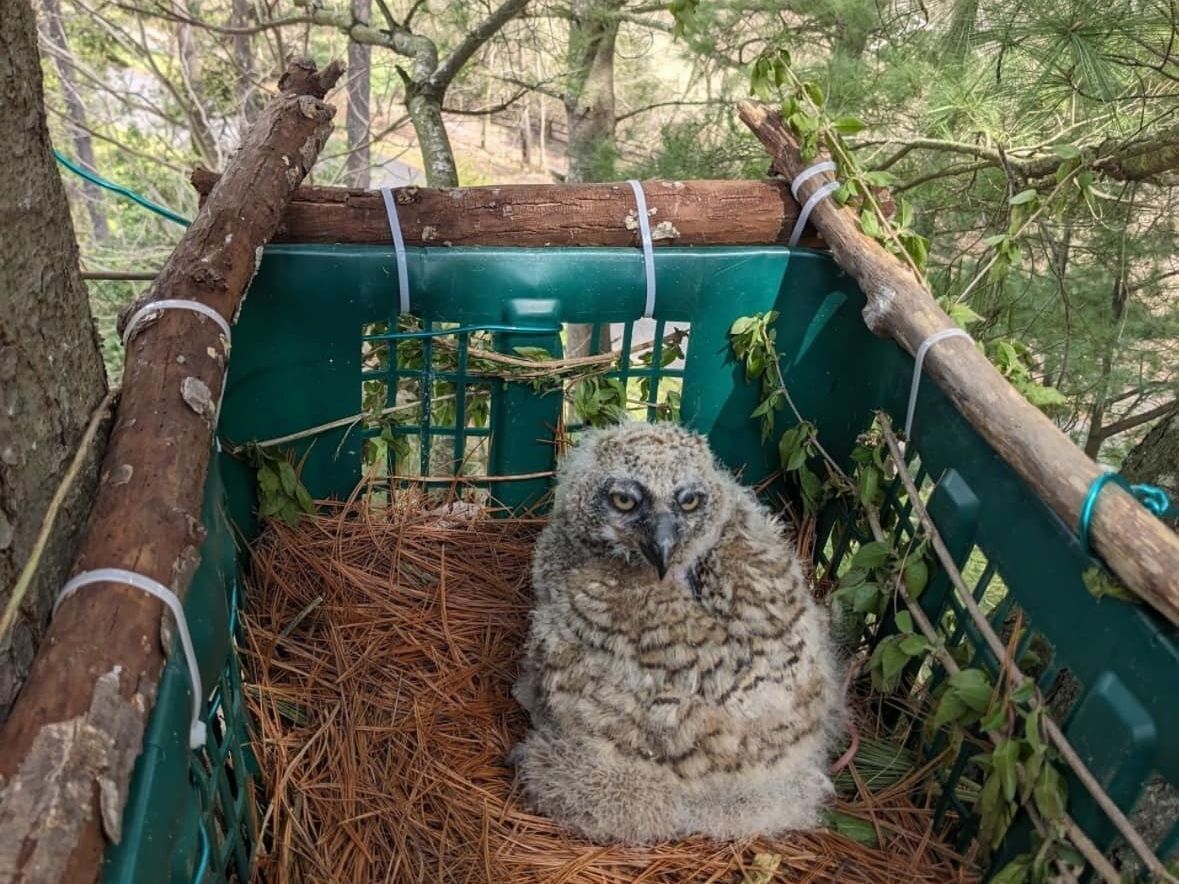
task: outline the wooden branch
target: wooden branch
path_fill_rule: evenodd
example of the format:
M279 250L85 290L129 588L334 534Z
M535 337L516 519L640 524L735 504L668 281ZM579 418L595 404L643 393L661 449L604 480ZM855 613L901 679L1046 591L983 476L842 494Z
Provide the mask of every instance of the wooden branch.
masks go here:
M97 877L107 840L118 842L133 766L139 754L173 629L163 629L161 602L120 583L87 586L64 602L54 617L27 682L0 734L0 880L18 882L88 882ZM169 586L183 599L198 563L205 532L200 522L216 404L224 380L228 346L214 322L190 311L168 310L141 326L128 345L120 403L91 517L75 561L74 572L107 567L131 569ZM197 300L231 319L256 268L259 252L276 228L283 209L329 136L334 109L319 100L343 70L336 63L321 72L307 62L292 63L283 79L284 92L269 103L152 286L147 300L174 298Z
M399 188L395 191L403 234L408 245L595 246L635 246L640 242L633 193L625 183L572 185L517 185L467 188ZM784 181L761 181L654 181L644 182L654 245L737 245L786 244L800 210ZM389 244L392 240L380 192L328 187L302 187L285 212L275 242ZM219 176L202 168L195 170L191 180L203 199L211 191ZM822 241L808 228L800 244L818 248Z
M1096 429L1094 435L1102 442L1157 418L1167 416L1179 409L1179 400L1173 400L1138 414L1133 414Z
M954 338L944 340L928 352L923 371L943 389L964 417L1068 525L1075 527L1091 484L1103 471L1005 380L969 340ZM932 333L955 326L916 277L877 242L861 233L854 213L826 199L817 205L811 216L840 266L857 280L867 297L863 318L873 333L892 338L912 354ZM1128 587L1177 625L1179 618L1179 538L1119 486L1105 487L1095 508L1091 534L1092 546ZM796 140L777 114L753 102L741 102L740 116L767 147L779 171L793 179L805 168ZM830 179L819 174L802 185L800 195L803 200Z

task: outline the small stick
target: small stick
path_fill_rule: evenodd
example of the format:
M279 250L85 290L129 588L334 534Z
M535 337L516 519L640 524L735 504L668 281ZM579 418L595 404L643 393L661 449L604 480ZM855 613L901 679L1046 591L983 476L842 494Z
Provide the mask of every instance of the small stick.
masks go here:
M893 462L908 494L911 504L935 551L975 624L983 635L997 660L1004 661L1011 683L1017 688L1028 680L1010 657L961 575L922 501L901 454L899 444L887 415L880 413L878 419ZM1176 880L1166 869L1123 813L1103 789L1055 723L1044 710L1043 721L1047 735L1090 794L1154 875L1170 884L1176 884Z

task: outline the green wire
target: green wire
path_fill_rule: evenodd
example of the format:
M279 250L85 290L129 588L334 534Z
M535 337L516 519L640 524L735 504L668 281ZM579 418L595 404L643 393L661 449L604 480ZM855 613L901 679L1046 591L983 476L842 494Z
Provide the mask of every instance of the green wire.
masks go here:
M54 156L59 163L72 172L87 181L107 190L123 196L151 211L173 222L186 227L190 225L190 220L167 208L157 204L128 188L105 179L78 165L55 149Z

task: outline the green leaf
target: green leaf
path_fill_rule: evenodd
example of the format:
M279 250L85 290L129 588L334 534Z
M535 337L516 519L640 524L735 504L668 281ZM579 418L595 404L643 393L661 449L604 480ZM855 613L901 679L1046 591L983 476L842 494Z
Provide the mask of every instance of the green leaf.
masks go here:
M1035 690L1035 683L1028 679L1011 693L1012 700L1019 704L1025 704L1033 697Z
M1087 569L1082 575L1082 579L1088 591L1096 598L1110 597L1127 602L1137 602L1138 598L1119 582L1110 573L1100 566L1094 565Z
M833 121L832 125L835 131L842 135L854 135L866 128L866 124L858 118L853 116L846 116L837 118Z
M853 606L853 610L857 613L870 613L876 610L880 596L880 590L878 585L870 583L866 583L857 587L854 595Z
M861 568L870 570L881 566L889 557L892 551L891 545L884 541L872 541L861 546L854 555L851 564L852 568Z
M1042 737L1040 724L1042 716L1042 707L1038 706L1030 712L1025 723L1025 732L1027 741L1029 745L1035 753L1040 753L1044 751L1044 746Z
M1006 233L1002 233L987 237L982 240L982 244L987 247L995 247L1002 243L1005 243L1012 238Z
M903 633L913 633L914 631L912 616L909 611L897 611L894 619L898 630Z
M513 348L515 353L524 358L534 361L546 361L552 359L552 355L546 348L527 346L518 346Z
M308 513L315 513L315 502L307 490L301 483L296 486L295 493L297 503L303 512Z
M875 829L870 821L835 810L829 810L826 815L826 824L828 828L858 843L873 847L879 846Z
M866 207L860 211L860 222L864 234L877 240L883 236L883 231L873 210L869 207Z
M972 668L961 670L948 679L951 688L961 699L963 703L971 709L980 714L986 711L990 704L992 690L986 675L981 669Z
M824 103L824 95L820 86L816 82L808 81L803 84L803 89L806 94L816 106L822 107Z
M899 645L900 649L909 657L915 657L923 655L928 652L930 645L924 636L920 635L910 635L902 639Z
M859 568L852 568L840 578L839 585L842 587L856 587L867 581L868 573L865 569Z
M804 498L804 503L808 511L812 510L817 503L822 489L822 484L818 476L811 470L804 466L798 471L800 485Z
M1006 707L1002 704L997 704L993 710L980 722L979 727L984 731L989 732L1001 730L1007 722L1007 712Z
M901 648L898 642L888 641L882 643L882 674L886 691L894 688L904 668L908 661L909 657Z
M1000 779L1003 795L1008 802L1014 802L1018 783L1018 772L1020 748L1019 743L1012 739L1002 739L991 753L994 772Z
M1060 775L1052 764L1045 764L1042 768L1033 791L1035 802L1038 809L1046 818L1055 822L1063 818L1067 802L1067 784Z
M917 558L909 561L904 568L903 577L906 589L911 598L915 599L919 597L928 583L929 575L929 567L923 558Z
M981 321L983 317L975 311L968 304L957 302L952 305L948 311L951 319L958 325L964 327L975 322Z
M960 720L969 710L955 691L948 689L941 696L933 721L933 728L939 728L946 724Z
M1020 854L1005 866L994 876L990 880L990 884L1027 884L1033 857L1029 854Z
M1028 204L1034 200L1038 199L1038 192L1034 189L1026 189L1010 197L1009 203L1014 206Z
M866 507L874 506L882 476L880 470L872 465L867 465L861 468L858 478L858 496L861 503Z
M802 446L798 446L792 453L789 459L784 465L784 469L788 472L798 470L806 462L808 455L807 449Z
M738 336L743 334L755 327L756 323L755 318L746 316L736 319L731 326L729 332L730 336Z
M281 485L281 481L277 472L270 462L265 462L259 467L257 479L260 490L263 494L273 494L278 492Z
M278 471L282 489L284 493L290 497L293 497L295 493L295 488L298 483L297 477L291 464L284 459L280 459L277 463Z
M297 526L302 514L296 503L289 499L284 501L283 505L277 514L288 526L293 527Z
M266 518L274 516L279 513L288 502L286 498L279 494L264 495L260 500L258 512L260 518Z
M880 170L864 172L861 176L867 184L873 187L887 187L893 184L896 179L890 172Z
M1064 143L1051 145L1051 150L1059 157L1066 160L1080 158L1081 152L1075 145Z

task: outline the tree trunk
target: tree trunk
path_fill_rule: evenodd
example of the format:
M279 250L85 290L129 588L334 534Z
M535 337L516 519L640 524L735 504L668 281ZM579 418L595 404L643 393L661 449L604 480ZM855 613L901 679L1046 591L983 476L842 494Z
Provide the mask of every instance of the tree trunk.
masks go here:
M368 189L370 185L371 170L370 149L371 127L370 104L370 86L371 46L350 40L348 47L347 112L346 116L347 150L345 165L345 181L349 187ZM371 14L371 0L351 0L352 17L359 21L369 23Z
M248 34L235 34L232 39L233 56L236 67L237 83L236 95L239 103L238 126L239 142L244 140L246 134L263 105L262 97L255 85L256 72L252 40L252 36ZM250 0L232 0L231 23L234 27L244 28L250 25Z
M568 88L564 97L568 133L567 154L568 161L567 184L613 180L617 150L615 136L614 56L619 22L617 14L623 4L617 0L572 0L568 52L569 69ZM566 351L569 356L581 356L609 350L609 328L603 326L597 342L591 340L593 326L577 324L568 326Z
M62 93L71 130L71 139L76 157L81 164L87 168L97 170L94 150L87 123L87 114L78 89L72 57L63 24L59 0L42 0L47 40L58 49L52 56L61 83ZM82 182L79 187L90 222L92 236L96 243L101 244L108 240L110 235L108 223L102 200L102 192L97 186L88 182Z
M179 64L183 80L181 94L184 112L189 124L192 150L204 164L218 168L221 164L221 155L216 137L212 130L200 96L202 77L201 63L192 26L181 22L176 30ZM187 18L192 14L183 0L177 0L177 13Z
M1131 482L1159 485L1169 492L1173 498L1179 498L1179 410L1160 420L1127 455L1121 469L1122 474Z
M565 181L572 183L611 180L614 176L614 164L616 156L615 128L614 58L618 24L617 13L622 5L617 0L572 0L569 39L569 86L564 98L567 118L569 170Z
M36 47L35 18L27 0L0 0L0 103L5 109L6 125L0 128L0 223L5 231L5 256L0 269L0 608L7 604L9 591L28 556L58 479L73 456L93 410L106 393L105 374L84 287L78 275L78 253L63 185L52 155L44 111L41 68ZM4 719L30 667L57 592L65 580L96 483L101 446L97 444L71 490L12 631L0 639L0 720Z
M425 168L427 184L432 187L457 187L459 183L456 162L442 115L443 92L407 82L407 108L417 137Z
M1089 424L1084 449L1087 455L1096 460L1103 443L1108 436L1103 426L1109 393L1110 376L1113 369L1113 355L1121 336L1121 332L1128 296L1124 267L1121 267L1115 277L1111 299L1111 325L1113 335L1106 344L1101 360L1101 378L1089 416Z

